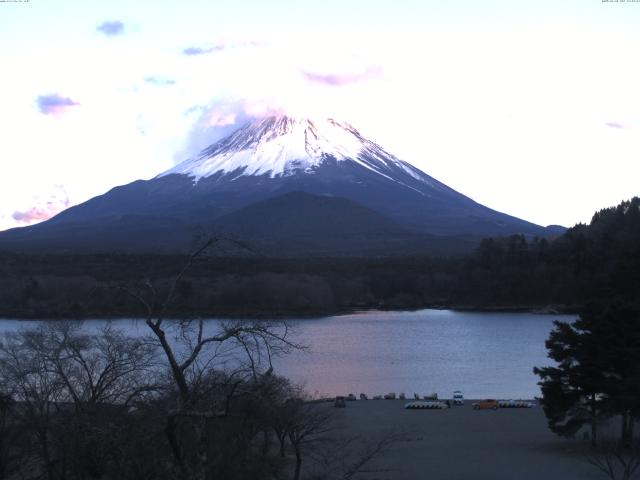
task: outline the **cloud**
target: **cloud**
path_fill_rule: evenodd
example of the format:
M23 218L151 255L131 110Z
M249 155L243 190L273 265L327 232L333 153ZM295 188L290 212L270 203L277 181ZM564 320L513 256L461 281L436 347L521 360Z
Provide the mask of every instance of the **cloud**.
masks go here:
M373 79L380 78L382 73L382 68L379 66L371 66L360 72L340 73L320 73L301 70L303 77L308 81L312 83L321 84L331 86L342 86L361 82Z
M216 49L213 47L188 47L183 49L182 53L185 55L190 56L194 56L207 54L212 52Z
M334 73L340 71L339 67L332 69L332 73L309 73L313 70L299 67L283 68L275 68L260 78L260 82L254 82L252 75L241 75L238 82L243 88L234 94L213 99L207 104L202 103L186 110L184 114L192 119L192 127L186 134L182 147L176 150L174 161L178 163L195 156L203 149L232 132L240 125L253 120L270 116L287 115L298 117L329 117L353 121L351 111L355 109L362 111L360 104L352 99L353 95L348 87L381 76L381 68L373 66L364 68L355 73ZM241 62L259 69L261 63ZM268 55L263 56L262 61L268 64ZM307 72L310 78L301 76L300 72ZM319 67L313 72L322 72Z
M144 78L144 81L151 84L158 86L168 86L176 84L176 81L172 79L164 77L158 76L149 76Z
M185 116L192 119L190 128L183 139L182 145L175 151L173 160L176 164L198 155L203 149L234 132L239 126L255 119L256 107L250 102L244 99L229 100L219 98L212 101L207 105L196 105L183 112Z
M33 200L37 204L26 209L14 211L11 216L16 222L27 225L47 220L69 207L70 201L66 191L60 184L55 186L56 191L43 202L37 196Z
M604 124L608 127L618 129L626 129L627 127L621 123L617 122L607 122Z
M106 21L99 25L96 30L101 33L108 36L115 36L120 35L124 33L124 24L120 21L114 20L112 21Z
M192 76L180 71L180 89L165 89L173 93L186 92L190 104L180 110L183 123L182 135L171 155L175 163L196 157L201 151L244 124L255 119L284 114L294 117L333 118L358 124L370 109L371 100L394 76L385 74L394 71L375 56L346 46L337 40L327 46L325 41L283 41L273 37L259 41L244 39L215 39L209 42L188 44L175 52L197 57L189 59L189 67L194 70Z
M212 110L208 115L208 121L207 125L213 127L222 127L232 125L234 125L238 116L238 112L232 111L226 108L221 107L217 107Z
M211 53L241 48L258 47L266 46L264 42L253 40L247 41L224 41L213 44L209 44L205 46L191 46L183 49L182 52L184 55L191 56L203 55Z
M42 221L46 220L50 218L54 215L46 209L41 208L37 207L33 207L25 211L16 211L12 214L12 218L19 223L30 224L38 221Z
M64 97L56 93L54 94L42 95L37 97L37 104L41 113L48 115L50 114L55 116L59 116L70 108L80 104L68 97Z

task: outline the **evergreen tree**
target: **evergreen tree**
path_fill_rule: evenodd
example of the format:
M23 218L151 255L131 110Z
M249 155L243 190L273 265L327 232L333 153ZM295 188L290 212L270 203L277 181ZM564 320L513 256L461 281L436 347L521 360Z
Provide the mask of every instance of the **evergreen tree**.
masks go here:
M534 373L541 377L542 403L551 431L563 436L571 436L586 425L590 425L593 445L597 440L597 425L601 420L619 414L622 419L622 442L630 444L633 434L633 426L640 413L640 311L632 306L616 304L607 307L589 306L576 321L570 324L555 321L555 327L546 343L549 357L558 363L555 367L534 368Z
M597 341L590 335L582 330L576 322L569 324L555 321L555 327L546 343L549 357L558 363L556 367L534 368L534 373L541 377L542 403L551 431L562 436L572 436L585 425L590 425L592 442L595 446L597 439L597 424L604 415L602 386L603 378L597 362Z
M607 408L610 414L620 415L622 423L621 430L622 441L624 445L630 445L632 440L635 421L640 417L640 310L627 304L615 304L605 309L593 309L583 315L584 320L594 325L594 332L600 343L600 356L599 360L602 365L604 380L603 389L607 398Z

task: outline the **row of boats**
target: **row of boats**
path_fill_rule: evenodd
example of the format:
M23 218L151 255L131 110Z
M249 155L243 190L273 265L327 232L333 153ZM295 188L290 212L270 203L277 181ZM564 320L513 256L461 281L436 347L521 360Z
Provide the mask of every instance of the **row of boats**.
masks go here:
M455 406L461 406L465 405L465 400L461 391L457 390L453 392L452 400L439 400L437 393L421 396L414 392L414 400L405 404L404 409L446 409ZM491 409L496 410L499 408L531 408L535 407L535 402L524 400L504 400L486 399L473 402L471 403L473 409ZM398 399L402 400L406 400L405 393L400 393L397 397L394 391L384 395L376 395L371 398L374 400L394 400ZM345 397L340 396L335 398L335 406L340 407L345 407L345 401L357 401L355 394L351 393ZM368 396L364 393L360 393L360 400L369 400Z
M531 408L535 407L535 403L530 401L522 400L499 400L487 399L471 403L474 409L491 409L496 410L499 408ZM453 405L447 400L448 401L413 401L405 404L405 409L445 409L449 408ZM464 401L461 403L452 403L455 405L464 405Z
M405 393L400 393L397 397L395 392L391 392L383 395L375 395L371 398L374 400L397 400L395 399L405 400L406 398ZM422 396L422 400L429 401L438 401L438 396L436 392L431 394ZM351 393L345 397L336 397L339 398L343 398L348 401L354 401L357 399L355 394ZM366 394L362 393L359 395L360 400L368 400L369 398ZM414 392L414 400L421 400L420 395ZM459 392L454 392L454 402L456 399L456 393L459 393L459 399L462 399L462 394Z

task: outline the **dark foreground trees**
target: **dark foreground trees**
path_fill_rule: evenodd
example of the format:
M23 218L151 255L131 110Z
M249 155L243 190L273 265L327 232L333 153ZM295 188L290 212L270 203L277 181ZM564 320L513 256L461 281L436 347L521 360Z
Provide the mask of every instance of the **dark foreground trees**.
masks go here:
M24 330L7 336L0 342L0 388L8 402L2 428L11 438L10 443L3 437L3 454L5 470L26 474L35 472L48 479L79 478L96 475L106 470L117 454L118 443L124 440L123 417L134 404L144 399L150 390L153 373L150 369L155 352L143 340L130 338L108 326L90 335L81 331L78 324L62 322L42 326L33 330Z
M586 454L586 461L611 480L631 480L640 467L640 445L636 444L625 446L615 439L609 438L602 439L597 447Z
M62 479L180 479L191 480L279 478L304 478L303 460L313 478L351 478L389 443L383 438L375 448L344 454L320 467L309 453L324 442L329 431L333 431L330 405L307 402L301 389L274 374L272 359L302 346L293 342L286 322L248 321L205 322L201 319L171 320L166 317L181 289L184 274L211 242L193 254L170 284L145 281L137 286L121 285L118 290L135 300L145 310L145 330L132 337L109 325L98 332L84 327L80 323L54 322L6 336L0 343L0 478ZM337 468L336 463L350 467Z
M285 326L219 323L215 329L201 321L181 322L164 320L159 323L169 350L164 352L157 336L130 337L111 325L97 331L78 323L56 322L6 336L0 343L0 479L84 480L89 479L218 479L351 478L388 445L390 437L369 445L354 439L346 439L334 428L332 404L308 402L301 389L273 373L269 360L279 349L275 339L284 340ZM175 367L166 359L169 351L174 356ZM334 445L350 446L334 453Z
M615 417L620 419L620 444L629 448L634 441L634 427L640 417L640 309L628 304L614 304L609 306L593 305L587 308L576 321L570 324L555 322L555 327L546 343L550 358L558 362L556 367L535 368L534 372L541 377L542 402L551 430L560 435L572 436L587 424L590 428L592 444L597 445L598 425Z
M0 392L0 480L4 480L12 477L17 471L17 457L15 453L15 444L18 437L18 433L14 423L10 419L13 413L14 402L10 395Z

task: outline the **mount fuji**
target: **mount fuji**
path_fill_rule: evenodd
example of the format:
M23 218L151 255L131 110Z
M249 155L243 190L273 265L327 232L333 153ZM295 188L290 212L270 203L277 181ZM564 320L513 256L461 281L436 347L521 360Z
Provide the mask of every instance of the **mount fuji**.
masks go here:
M248 123L227 137L204 149L199 155L185 161L149 180L141 180L119 187L63 212L43 223L0 233L0 249L31 251L71 252L75 251L180 252L189 250L195 235L201 233L227 235L253 243L258 249L272 255L376 255L418 253L453 253L471 249L482 237L513 234L542 237L561 233L561 227L542 227L488 208L459 193L365 138L351 125L331 119L316 120L274 116Z

